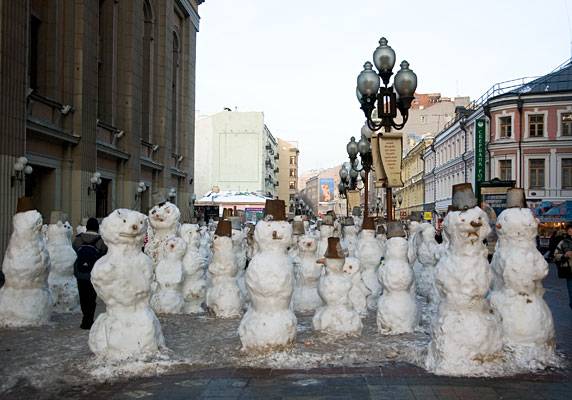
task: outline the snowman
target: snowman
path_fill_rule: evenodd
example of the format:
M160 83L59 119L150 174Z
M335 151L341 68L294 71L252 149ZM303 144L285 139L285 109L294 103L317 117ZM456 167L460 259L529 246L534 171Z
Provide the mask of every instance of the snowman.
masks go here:
M52 307L47 280L50 268L50 258L41 232L42 226L42 215L35 210L29 197L23 197L18 200L17 209L12 221L13 229L3 261L2 270L5 276L5 282L0 291L0 327L18 327L35 326L47 324L51 313Z
M375 227L373 217L366 217L363 222L362 229L359 237L358 248L359 259L362 272L362 279L365 285L371 293L368 297L367 301L368 305L368 309L373 310L377 309L377 302L381 293L382 288L378 278L378 270L383 254L383 250L375 236Z
M78 235L87 231L86 225L87 225L88 218L82 218L81 224L77 225L76 230L76 235Z
M51 266L48 278L48 282L55 312L79 312L79 295L76 278L74 276L74 265L77 255L72 246L70 225L64 223L60 220L55 223L48 225L46 236L47 236L47 247L50 257Z
M183 312L187 314L193 314L205 312L202 306L206 298L206 286L205 273L206 265L205 260L199 253L201 235L200 234L199 226L194 224L182 224L180 230L180 235L187 245L186 253L183 258L183 269L184 281L182 291L184 302Z
M299 261L300 263L299 257L300 253L299 248L299 243L301 239L305 234L305 229L303 221L298 219L292 222L292 242L290 248L289 246L288 254L294 265L295 271L299 265Z
M439 293L435 284L435 267L444 246L443 244L439 245L435 239L435 229L430 223L423 223L414 237L409 241L413 241L413 247L415 250L415 255L416 263L420 263L415 277L417 293L427 299L429 305L428 310L430 314L435 313L439 302Z
M385 253L385 248L387 240L386 231L384 225L380 224L376 226L376 238L378 241L382 249L382 252Z
M342 237L343 235L342 245L348 257L357 257L358 237L358 230L355 225L354 219L351 217L349 217L342 220Z
M337 336L353 335L360 336L363 326L359 313L355 310L349 297L349 294L352 287L352 280L350 276L344 272L345 257L340 243L339 238L331 237L328 241L328 247L323 258L318 261L325 265L326 273L321 277L318 288L319 293L325 304L325 305L317 309L312 320L314 330Z
M538 230L538 222L529 208L527 207L523 189L509 189L507 195L507 208L498 217L496 227L499 240L492 262L492 266L499 280L491 296L491 304L501 317L504 346L515 356L516 361L525 366L540 368L550 364L555 358L555 337L554 326L551 312L543 298L544 291L542 280L548 275L548 264L536 247L535 241Z
M237 281L237 276L238 270L233 250L231 221L223 220L218 223L213 242L213 255L211 263L208 268L208 274L206 300L207 307L219 318L227 318L240 317L243 305L239 287Z
M150 256L155 266L164 256L163 250L166 249L165 244L166 240L173 236L179 236L179 226L180 212L177 206L167 201L162 201L165 199L160 199L158 205L154 206L149 212L149 221L148 238L145 247L145 253Z
M237 282L242 296L243 302L248 301L248 295L245 284L245 273L247 261L246 233L242 228L240 217L230 217L232 229L232 235L231 233L233 247L233 251L238 270L237 277Z
M164 257L160 260L155 269L155 280L157 283L157 289L152 295L150 304L154 311L159 314L177 314L182 313L185 303L182 291L182 287L184 280L183 258L186 252L186 243L181 237L170 237L165 241L163 251Z
M303 235L299 241L299 265L295 275L295 284L293 296L293 301L294 311L304 313L313 312L319 307L323 305L322 300L318 292L318 285L322 270L322 265L317 263L316 248L316 239L309 235Z
M319 239L317 243L317 256L321 258L326 251L328 246L328 238L334 236L334 229L335 231L333 215L329 214L323 217L322 222L319 228Z
M490 363L500 361L502 348L501 325L498 317L485 297L489 290L492 274L487 259L487 249L483 243L490 230L487 215L476 204L476 199L472 191L472 184L453 185L453 205L457 211L450 211L444 219L444 229L449 239L448 247L437 263L435 274L435 281L441 297L438 313L434 319L431 329L431 337L426 364L428 370L437 374L454 375L485 375L490 367Z
M251 302L239 326L239 334L244 351L253 350L262 351L289 345L295 340L297 319L290 307L293 292L294 280L293 266L288 257L287 250L291 242L292 227L285 219L285 205L283 200L267 200L265 208L265 219L257 223L255 230L255 237L259 250L252 260L246 272L246 283Z
M214 234L214 230L212 236L208 226L200 226L200 238L199 255L204 259L207 266L211 264L212 258L212 242Z
M352 284L349 294L349 298L354 308L362 318L367 317L367 296L371 293L364 283L363 284L359 259L355 257L346 257L346 259L343 268L343 272L351 278Z
M364 219L361 208L359 206L355 206L352 210L352 215L356 228L358 231L362 230L362 227Z
M413 332L418 325L419 319L415 295L413 272L407 259L408 245L403 228L399 221L388 222L388 229L385 258L379 270L379 279L383 288L383 293L378 300L377 315L377 325L380 333L392 335Z

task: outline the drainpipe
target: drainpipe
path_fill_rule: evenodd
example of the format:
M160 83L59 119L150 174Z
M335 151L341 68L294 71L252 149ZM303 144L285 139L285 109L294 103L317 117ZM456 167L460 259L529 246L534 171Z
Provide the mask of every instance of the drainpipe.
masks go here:
M519 163L520 167L519 168L518 183L518 187L523 188L523 179L524 171L523 167L524 167L522 150L523 130L522 128L523 124L523 100L521 99L521 95L519 93L517 103L517 108L519 115L519 139L518 143L519 157Z

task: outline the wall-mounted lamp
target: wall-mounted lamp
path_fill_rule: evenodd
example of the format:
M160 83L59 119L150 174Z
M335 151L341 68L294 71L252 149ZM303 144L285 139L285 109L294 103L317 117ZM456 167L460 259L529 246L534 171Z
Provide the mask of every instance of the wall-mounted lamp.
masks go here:
M28 165L28 159L23 156L18 158L13 167L15 173L11 177L11 186L15 186L14 185L16 181L23 182L24 178L24 175L30 175L33 171L32 165Z
M117 130L114 134L115 139L121 139L124 135L125 134L124 130Z
M101 174L98 172L94 172L92 176L90 178L90 185L88 188L88 196L92 193L90 192L95 192L97 188L98 185L102 183L101 178Z
M60 108L60 113L64 116L68 115L69 113L74 111L74 109L72 105L63 105L61 109Z
M159 147L159 146L158 144L154 144L152 147L152 151L154 152L158 151Z

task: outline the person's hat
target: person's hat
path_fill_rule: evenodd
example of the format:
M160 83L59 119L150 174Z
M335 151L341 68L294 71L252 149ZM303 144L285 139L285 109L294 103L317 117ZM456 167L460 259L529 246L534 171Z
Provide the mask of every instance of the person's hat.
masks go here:
M167 202L167 199L163 193L159 191L152 193L152 201L154 205L162 206L163 204Z
M322 218L322 222L321 225L328 225L333 226L334 224L334 218L331 214L327 214Z
M242 229L241 218L236 216L233 216L228 218L228 219L231 223L232 229L236 230L240 230Z
M354 221L353 217L344 217L341 222L343 226L351 226L355 225L355 221Z
M31 197L19 197L17 203L16 213L24 212L34 210L37 208L33 206L33 202Z
M356 216L360 217L362 215L362 211L360 207L356 206L352 208L352 216Z
M369 216L367 217L365 217L362 224L362 230L371 230L375 231L375 225L374 218Z
M345 257L342 247L340 243L340 239L336 237L329 237L328 240L328 246L326 251L324 255L325 258L338 259L344 259Z
M510 188L507 192L507 208L527 208L526 198L525 194L524 189L520 188Z
M402 223L398 221L389 221L387 225L387 238L389 239L395 237L406 237L405 231L404 231Z
M275 199L273 200L266 200L264 212L264 217L272 216L272 220L277 221L286 221L285 207L285 203L283 200Z
M218 222L215 232L215 235L220 236L232 237L232 225L230 221L228 220L222 220Z
M292 223L293 233L295 235L304 235L305 233L304 221L296 221L295 219Z
M452 191L452 203L454 210L464 211L473 208L477 206L477 200L473 191L472 184L470 183L461 183L453 186Z

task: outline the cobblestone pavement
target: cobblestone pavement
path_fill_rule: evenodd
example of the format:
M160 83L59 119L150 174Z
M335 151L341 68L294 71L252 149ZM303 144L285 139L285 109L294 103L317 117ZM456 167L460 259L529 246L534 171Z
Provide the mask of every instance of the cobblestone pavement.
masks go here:
M501 378L453 378L436 376L409 364L397 362L388 362L375 367L342 367L302 369L278 369L226 368L194 370L183 367L170 370L168 374L154 377L122 379L107 383L91 383L55 386L39 390L23 379L8 392L0 395L0 399L31 399L35 400L52 399L220 399L389 399L393 400L410 399L476 399L480 400L497 399L572 399L572 371L569 362L565 369L550 370L537 374L530 374ZM569 307L564 281L556 279L554 269L551 269L551 276L544 282L547 289L545 297L553 313L557 335L558 351L570 360L572 356L572 311Z

